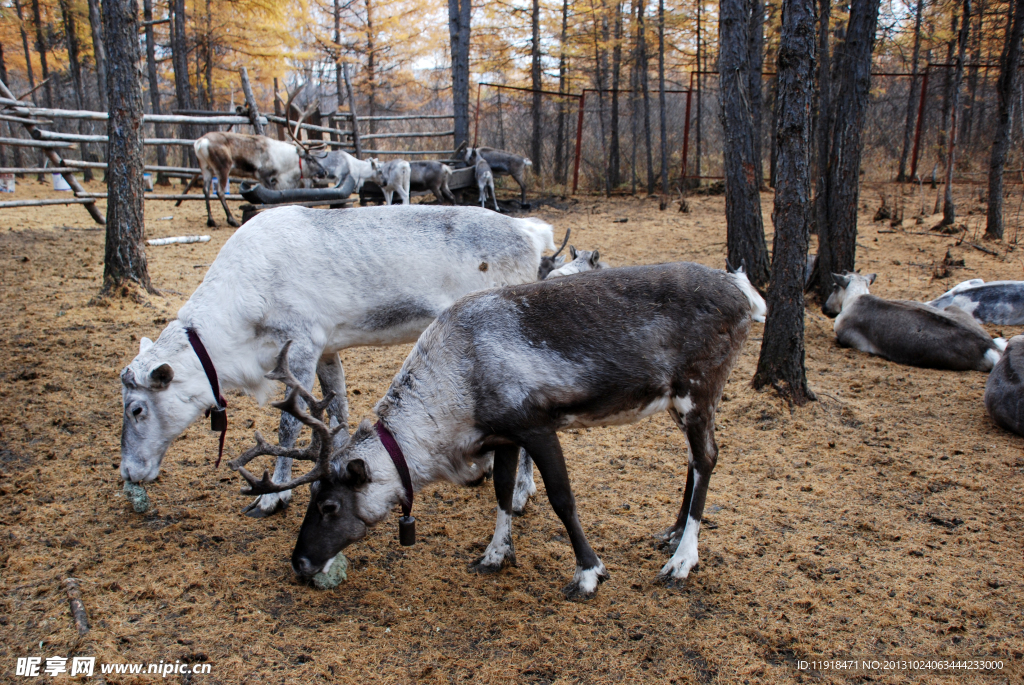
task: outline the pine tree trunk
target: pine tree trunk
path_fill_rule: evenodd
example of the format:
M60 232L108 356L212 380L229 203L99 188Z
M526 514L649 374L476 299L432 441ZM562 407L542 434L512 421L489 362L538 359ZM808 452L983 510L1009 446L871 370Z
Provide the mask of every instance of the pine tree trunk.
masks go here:
M471 0L448 0L450 45L452 66L452 94L454 110L454 141L457 146L463 143L470 143L469 128L470 123L469 106L469 65Z
M748 0L720 0L719 41L720 47L719 66L724 142L725 198L727 228L727 255L729 261L737 266L744 262L751 282L760 287L769 281L769 266L763 228L756 154L753 95L750 91L751 77L749 72L754 62L750 57L750 14Z
M340 110L344 101L343 90L343 83L341 53L341 0L333 0L333 15L334 25L333 40L334 44L333 49L335 53L333 56L335 61L336 97L337 101L336 110ZM275 107L278 106L275 99Z
M647 194L653 194L656 182L656 176L654 170L650 109L649 74L649 57L646 42L645 15L646 0L640 0L638 4L637 20L638 38L638 61L637 65L638 79L642 96L647 174Z
M697 0L696 12L697 16L696 37L696 47L698 71L696 82L696 113L694 125L695 129L695 150L693 170L692 174L695 178L691 184L694 188L699 186L702 173L702 145L703 141L702 130L703 113L702 102L702 96L704 73L706 69L706 58L702 59L705 52L703 48L702 29L701 21L702 17L702 0ZM685 179L681 179L680 184L683 188L687 186Z
M910 91L908 97L902 148L897 178L897 182L907 182L906 167L915 123L921 84L918 79L921 36L921 29L923 14L924 0L918 0L915 22L914 37L914 44L912 58Z
M747 71L749 83L748 90L752 112L754 131L754 157L756 161L756 175L759 189L764 183L762 139L763 133L763 110L762 83L764 52L764 15L765 9L764 0L750 0L750 26L748 38L749 42L748 59L750 63Z
M36 32L36 48L39 55L42 77L45 83L44 89L46 94L46 106L52 108L54 104L52 84L49 80L49 74L47 56L47 47L44 35L39 0L32 0L32 5L34 21Z
M1015 0L1011 18L1007 24L1006 37L1000 61L1000 73L997 83L998 105L996 127L989 166L987 223L985 237L990 239L1001 240L1004 234L1003 217L1003 175L1011 134L1013 115L1014 99L1018 86L1021 61L1021 44L1024 37L1024 0Z
M619 130L619 116L620 112L619 91L621 76L622 48L622 8L621 3L616 3L614 10L613 38L611 80L611 100L608 172L608 194L621 183L621 146Z
M935 150L940 164L943 158L943 152L947 147L949 136L951 111L951 106L953 95L952 87L953 83L952 73L949 67L944 67L943 72L943 97L941 113L941 126L937 134ZM946 45L947 49L946 64L954 63L954 58L960 19L959 14L954 10L951 14L951 38Z
M37 95L35 89L35 82L28 37L24 27L25 23L20 2L20 0L14 0L16 12L19 22L19 28L25 56L28 77L30 89L32 89L32 93L31 97L34 104L38 105Z
M542 96L540 92L542 88L541 67L540 22L540 5L539 0L533 0L532 11L531 72L533 92L532 97L532 139L531 154L533 165L533 173L539 177L542 171Z
M100 12L100 0L88 0L88 6L97 81L98 95L100 102L100 109L106 111L107 105L107 64L106 53L103 36L103 27Z
M949 141L946 155L947 159L946 176L944 193L943 218L939 225L952 225L955 221L955 205L952 193L952 185L955 162L956 146L958 138L958 122L961 114L960 91L963 78L966 52L970 29L971 0L963 0L963 15L958 40L957 56L954 77L952 86L951 113L952 118L949 129Z
M59 5L63 21L65 41L68 54L68 69L71 75L75 98L75 107L80 110L87 109L80 62L80 47L77 32L74 13L68 0L60 0ZM91 153L89 144L82 141L80 145L82 152L82 158L86 161L93 161L94 157ZM79 120L78 127L80 134L87 134L91 133L89 122L85 120ZM83 172L83 181L91 181L93 177L92 169L86 168Z
M778 151L777 181L773 217L775 228L771 284L767 302L768 311L758 365L753 381L755 389L771 385L792 404L801 405L816 398L807 385L804 358L804 315L803 274L809 239L807 219L810 215L810 160L811 134L810 108L814 75L815 36L814 31L814 0L784 0L778 61L777 92L778 130L776 136Z
M667 108L665 88L665 50L664 43L665 15L664 0L659 0L658 11L658 76L659 98L660 143L661 153L661 175L662 195L667 197L669 190L668 148L667 133Z
M193 102L189 76L188 59L188 47L185 27L186 23L185 0L169 0L172 4L172 20L171 45L177 107L180 110L193 110ZM187 139L192 139L196 138L192 125L188 124L180 124L180 137ZM181 147L182 165L186 167L195 155L188 147Z
M10 83L6 67L4 56L3 44L0 42L0 81L6 84ZM6 151L8 146L0 146L0 167L7 167L7 158ZM11 129L10 122L2 122L4 127L0 127L0 133L4 128ZM12 150L18 150L18 146L10 146ZM20 162L15 165L20 167Z
M567 121L566 103L564 98L559 98L555 156L555 171L556 181L563 185L567 184L567 170L565 149ZM560 38L559 74L558 91L562 95L566 92L567 78L567 59L566 48L567 34L568 0L563 0L562 9L562 22Z
M108 88L109 116L107 130L109 141L107 185L108 194L103 294L112 294L132 283L155 293L150 281L144 247L143 174L143 110L141 84L141 58L138 39L139 28L137 0L104 0L102 12L108 62Z
M973 35L974 39L974 48L972 54L968 82L969 99L963 109L959 135L959 144L963 147L970 147L972 143L972 133L974 121L977 89L978 85L983 37L985 6L984 1L979 2L977 15L978 19Z
M147 24L145 29L146 41L146 53L150 100L152 113L157 114L162 114L159 89L159 81L156 63L154 29L152 24ZM159 166L167 166L166 147L157 145L157 162ZM144 19L148 22L153 21L152 0L144 0ZM154 128L156 137L161 138L167 137L161 124L155 124ZM157 184L162 185L169 185L169 180L162 171L157 176Z

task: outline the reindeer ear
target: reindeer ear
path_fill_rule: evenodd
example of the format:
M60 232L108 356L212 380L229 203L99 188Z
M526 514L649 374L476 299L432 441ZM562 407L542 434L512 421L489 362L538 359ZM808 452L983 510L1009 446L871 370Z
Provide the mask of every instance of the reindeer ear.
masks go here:
M841 288L845 288L848 287L850 280L848 276L834 273L832 275L835 284Z
M154 345L153 341L147 337L143 337L140 342L139 354L143 354Z
M342 479L342 483L351 488L356 489L370 481L366 468L366 463L360 459L354 459L347 463L345 474Z
M577 256L577 252L575 247L571 245L569 247L569 251L571 260L575 260Z
M731 274L736 273L736 270L732 265L728 259L726 259L726 271Z
M150 375L151 385L152 389L162 389L167 387L173 379L174 373L172 368L168 363L164 363L151 371Z
M599 260L599 250L594 250L589 260L588 259L589 263L593 268L597 268Z
M877 274L875 273L871 273L866 276L869 285L873 284L877 276Z

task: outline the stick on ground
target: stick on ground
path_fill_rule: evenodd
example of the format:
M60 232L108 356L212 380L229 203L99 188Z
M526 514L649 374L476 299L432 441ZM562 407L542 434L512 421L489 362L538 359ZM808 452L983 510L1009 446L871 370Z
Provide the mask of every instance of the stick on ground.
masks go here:
M63 583L68 598L71 611L79 636L84 636L88 633L90 629L84 605L82 601L81 595L77 579L73 578L66 578Z

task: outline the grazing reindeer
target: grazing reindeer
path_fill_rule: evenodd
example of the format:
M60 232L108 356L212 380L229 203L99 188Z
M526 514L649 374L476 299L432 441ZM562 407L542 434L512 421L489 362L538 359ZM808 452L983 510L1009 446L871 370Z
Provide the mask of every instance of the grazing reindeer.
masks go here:
M1010 339L1000 360L993 369L988 378L985 389L984 402L988 412L998 425L1019 435L1024 435L1024 336L1019 335Z
M262 376L273 366L276 351L289 339L295 375L309 388L317 377L325 392L336 392L332 413L343 425L348 421L344 371L337 351L360 345L391 345L413 342L432 320L461 296L483 288L535 281L542 251L554 248L550 226L535 219L514 219L476 208L406 205L355 210L315 210L298 207L277 208L259 214L230 236L200 285L155 342L143 338L138 356L121 372L124 411L120 474L128 482L151 481L158 476L161 462L171 442L208 409L224 407L214 383L224 390L243 390L263 403L275 387ZM262 497L250 515L268 515L288 503L289 492ZM279 444L292 446L301 426L291 415L281 417ZM280 459L277 465L276 482L290 479L291 459Z
M518 450L527 449L541 473L552 507L565 526L576 556L575 578L563 591L569 598L588 598L608 574L583 533L557 431L570 428L631 423L666 409L687 439L689 463L682 506L674 524L662 535L676 550L659 575L670 583L684 580L698 562L698 534L710 476L718 458L713 419L726 382L751 325L747 298L726 273L695 264L679 263L595 271L566 278L484 291L461 298L426 329L376 409L377 425L365 420L341 447L331 445L336 436L323 413L333 400L316 401L288 371L288 345L281 350L273 377L289 386L288 399L276 406L314 428L317 442L305 451L272 446L257 435L257 445L230 463L250 484L244 494L270 494L315 481L292 559L294 572L306 580L322 570L342 549L365 536L368 528L384 520L400 501L408 517L415 491L436 480L460 482L487 450L494 450L494 484L499 506L494 537L472 569L489 574L516 562L510 529ZM261 453L316 461L314 469L287 484L253 476L244 466ZM575 325L565 326L560 317L572 310ZM303 412L299 399L313 409Z
M386 205L391 205L394 192L398 192L402 204L410 204L410 178L411 174L410 163L405 160L392 160L375 167L376 175L372 180L380 187L385 197Z
M479 191L480 206L485 207L488 188L494 203L494 208L496 212L500 212L496 198L493 175L490 167L486 160L482 157L478 157L475 166L475 176Z
M301 122L319 105L315 103L300 114L294 133L289 126L288 132L295 143L287 143L264 136L214 131L201 136L193 145L204 181L204 191L209 227L217 227L211 213L210 198L213 175L218 177L217 193L230 226L236 227L240 224L233 216L226 202L225 194L230 173L236 169L240 174L256 178L263 186L276 190L296 189L301 181L325 178L326 172L320 161L320 153L303 144L298 137ZM291 101L303 89L301 85L288 99L289 112L293 106Z
M961 283L928 304L939 309L944 309L954 304L980 322L1004 325L1024 325L1024 281L995 281L986 283L981 279L973 279Z
M379 176L380 166L377 159L361 160L345 151L337 150L326 153L320 161L326 172L326 177L335 182L335 187L341 187L344 183L350 192L359 192L366 181L375 181Z
M877 275L833 274L836 286L823 308L825 314L835 317L834 329L839 343L902 364L939 369L988 371L1000 360L1000 351L1006 344L1002 338L993 339L966 313L953 305L942 311L920 302L885 300L869 294L868 288Z
M494 176L510 175L517 183L521 190L521 204L526 205L525 169L532 165L532 160L509 152L488 147L472 148L465 147L466 143L463 143L456 152L456 156L468 165L472 166L476 164L478 158L483 158L489 166L491 171Z
M410 166L410 190L423 191L430 190L441 205L445 203L456 204L456 199L449 187L449 183L452 173L452 169L443 163L435 161L411 161Z

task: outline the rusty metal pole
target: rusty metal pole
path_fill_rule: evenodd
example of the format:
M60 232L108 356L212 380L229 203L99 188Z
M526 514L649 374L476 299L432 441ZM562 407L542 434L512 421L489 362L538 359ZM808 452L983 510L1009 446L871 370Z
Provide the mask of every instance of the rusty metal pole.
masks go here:
M586 89L581 92L579 100L575 155L574 166L573 194L577 194L579 170L581 156L582 135L584 114L584 108Z
M930 69L930 64L926 66L922 79L922 85L916 124L914 147L913 148L910 179L917 178L917 171L919 148L923 126L923 119Z
M684 124L684 135L682 153L680 189L685 189L685 182L687 170L687 163L689 139L692 93L692 89L687 91ZM700 172L698 165L698 177Z

